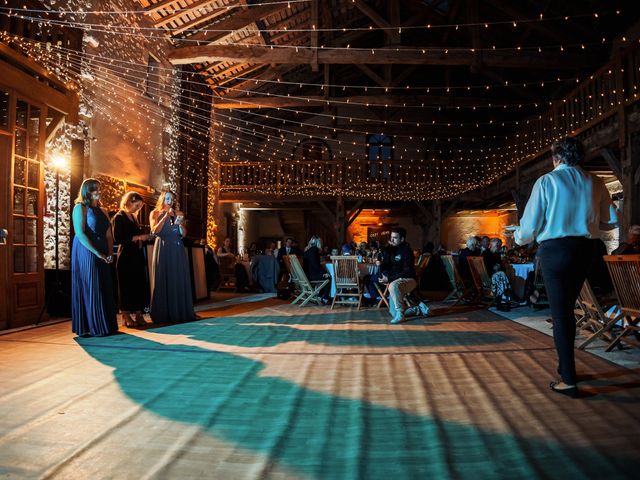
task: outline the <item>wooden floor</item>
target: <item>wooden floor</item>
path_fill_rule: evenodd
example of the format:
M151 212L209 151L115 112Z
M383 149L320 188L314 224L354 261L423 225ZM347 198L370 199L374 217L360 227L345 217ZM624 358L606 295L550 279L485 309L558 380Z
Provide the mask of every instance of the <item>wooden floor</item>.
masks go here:
M435 308L433 317L395 326L387 325L388 313L382 310L330 310L325 307L296 308L275 300L222 306L199 313L207 318L188 324L124 330L124 334L103 338L73 338L69 322L0 336L0 478L88 478L197 478L232 479L250 478L373 479L524 478L593 479L639 478L638 435L640 431L640 375L582 351L576 354L584 398L574 400L549 392L547 383L555 377L556 360L551 338L489 312Z

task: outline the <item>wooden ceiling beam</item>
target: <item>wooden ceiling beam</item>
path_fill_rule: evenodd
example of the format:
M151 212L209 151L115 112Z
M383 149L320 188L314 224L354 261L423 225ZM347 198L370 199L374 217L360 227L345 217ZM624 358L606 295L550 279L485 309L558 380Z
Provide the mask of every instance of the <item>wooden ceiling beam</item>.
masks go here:
M410 96L388 95L374 95L370 96L327 97L321 96L289 97L255 96L238 98L234 100L219 100L212 107L216 109L241 109L324 106L333 102L343 106L350 104L361 106L401 106L421 104L428 106L483 106L492 103L490 99L482 97L473 98L469 97L458 97L439 95Z
M157 28L162 27L173 21L181 20L183 17L193 13L196 9L202 9L210 5L218 2L220 0L203 0L190 5L186 8L178 10L173 13L163 17L154 22L154 26ZM195 19L198 23L215 18L207 15L203 15ZM210 13L216 12L221 15L229 11L226 9L217 9ZM188 19L185 23L190 23L193 21ZM175 30L171 30L172 34Z
M496 51L473 52L469 49L448 51L429 49L424 54L413 49L391 48L379 48L370 50L343 49L339 50L321 50L317 52L317 64L345 64L362 65L373 64L386 65L390 64L415 65L472 65L477 54L481 59L482 64L492 67L547 69L575 69L575 65L586 67L598 65L597 60L584 55L578 55L566 52L528 53L524 52ZM179 47L168 53L169 60L175 65L222 61L271 64L311 64L315 58L313 49L307 47L283 48L273 48L265 46L211 45Z
M209 26L212 30L211 31L205 30L185 38L190 42L196 41L209 43L214 42L222 38L259 20L279 12L291 8L285 3L276 3L252 7L246 10L239 11L220 21ZM229 45L224 45L223 48L230 47ZM195 48L193 47L182 47L185 48Z

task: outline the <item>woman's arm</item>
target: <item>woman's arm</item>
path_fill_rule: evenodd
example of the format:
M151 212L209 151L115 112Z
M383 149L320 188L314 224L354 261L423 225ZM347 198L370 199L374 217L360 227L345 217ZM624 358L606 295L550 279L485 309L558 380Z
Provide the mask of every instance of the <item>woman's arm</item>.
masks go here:
M104 261L107 261L107 255L100 252L94 247L85 232L86 219L85 212L82 205L76 204L74 207L72 214L72 218L75 235L82 244L92 253Z
M169 215L170 210L161 213L155 210L150 213L150 223L151 233L154 234L161 230Z
M176 223L178 224L178 228L182 238L186 237L187 230L186 227L186 220L183 213L184 212L178 211L176 213Z

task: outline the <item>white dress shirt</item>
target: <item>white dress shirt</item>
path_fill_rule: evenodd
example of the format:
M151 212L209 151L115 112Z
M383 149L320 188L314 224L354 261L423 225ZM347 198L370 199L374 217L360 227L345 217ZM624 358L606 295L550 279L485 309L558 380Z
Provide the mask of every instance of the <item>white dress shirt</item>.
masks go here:
M520 222L520 227L514 231L514 240L520 245L526 245L535 240L539 243L546 240L569 237L599 238L599 231L614 228L618 222L617 211L608 191L601 178L584 171L581 167L560 164L552 171L539 178L534 185Z

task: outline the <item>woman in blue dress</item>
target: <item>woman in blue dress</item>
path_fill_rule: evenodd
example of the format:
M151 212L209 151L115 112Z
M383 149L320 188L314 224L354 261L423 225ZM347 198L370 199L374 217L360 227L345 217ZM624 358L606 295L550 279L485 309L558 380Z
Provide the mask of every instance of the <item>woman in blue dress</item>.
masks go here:
M186 254L182 240L186 233L183 213L177 210L175 195L172 191L163 191L159 198L155 208L150 215L151 232L157 237L154 244L151 277L151 318L154 323L171 323L191 321L196 318L193 307L190 271Z
M88 178L82 184L74 207L72 216L75 235L72 248L72 331L81 336L103 336L115 333L118 329L110 263L112 263L113 238L108 214L100 206L100 184L96 179Z

